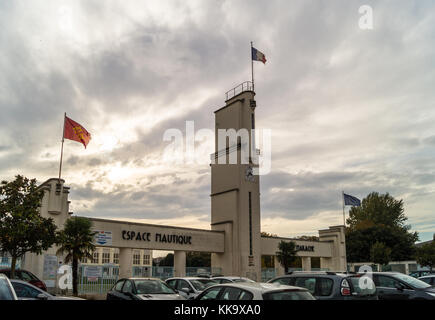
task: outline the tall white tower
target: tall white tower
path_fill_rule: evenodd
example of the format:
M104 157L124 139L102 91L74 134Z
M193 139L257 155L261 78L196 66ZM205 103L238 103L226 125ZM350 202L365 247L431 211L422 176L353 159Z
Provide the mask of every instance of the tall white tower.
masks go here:
M243 131L251 133L251 130L255 128L255 111L256 103L254 99L255 93L251 90L250 83L244 83L248 86L242 86L242 92L233 96L226 101L226 105L215 112L215 152L212 156L211 173L211 230L225 230L225 252L221 254L212 254L212 266L221 268L223 274L248 277L254 280L261 280L260 205L259 176L252 174L256 161L252 161L256 158L255 145L249 141L248 146L255 151L249 154L248 160L243 163L242 158L247 159L242 152L244 141L240 134L234 141L227 137L223 148L218 144L219 130L232 130L239 133ZM236 154L238 163L230 164L229 159Z

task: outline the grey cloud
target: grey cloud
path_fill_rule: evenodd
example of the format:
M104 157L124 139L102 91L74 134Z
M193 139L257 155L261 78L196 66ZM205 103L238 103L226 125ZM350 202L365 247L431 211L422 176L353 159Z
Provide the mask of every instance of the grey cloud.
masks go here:
M94 216L177 217L189 213L200 215L210 212L210 167L199 165L184 174L200 174L197 180L173 175L169 186L161 182L165 176L154 174L137 178L140 184L114 185L113 193L104 193L95 185L107 181L107 173L102 168L119 162L123 165L143 166L149 158L156 158L166 146L161 137L167 128L177 128L184 132L185 120L194 120L196 129L214 127L213 111L224 104L224 92L234 85L250 78L249 41L266 54L268 64L255 63L257 114L257 127L270 128L282 134L274 140L272 157L274 172L262 178L262 212L264 216L278 215L303 220L325 210L340 210L340 191L344 189L361 197L372 191L389 192L412 203L433 203L434 172L433 85L435 78L433 32L433 1L396 1L368 2L374 9L375 29L371 31L358 30L360 1L203 1L194 9L182 1L172 2L170 7L184 22L176 27L148 14L146 19L139 19L128 10L132 5L136 11L146 11L144 2L130 3L90 1L80 1L75 8L78 19L88 27L89 44L67 46L64 42L50 46L50 34L35 29L30 25L42 20L31 13L38 12L40 3L27 4L31 19L22 19L20 3L0 3L0 17L6 27L0 31L1 56L0 61L0 135L0 172L9 175L14 171L38 175L38 179L43 180L57 172L58 161L51 158L46 149L59 143L62 113L81 116L90 127L99 117L118 118L125 121L142 113L169 114L151 128L146 126L135 128L138 139L103 153L86 156L66 155L65 161L71 174L80 169L87 170L88 185L71 185L71 200L96 202L86 213ZM191 106L179 105L185 96L199 96L209 91L207 102L191 100ZM49 11L57 6L46 4L44 19L50 20ZM69 62L67 66L60 66L61 57ZM116 34L121 23L126 29ZM301 173L291 175L283 170ZM94 34L102 36L94 41ZM410 217L419 213L412 210Z

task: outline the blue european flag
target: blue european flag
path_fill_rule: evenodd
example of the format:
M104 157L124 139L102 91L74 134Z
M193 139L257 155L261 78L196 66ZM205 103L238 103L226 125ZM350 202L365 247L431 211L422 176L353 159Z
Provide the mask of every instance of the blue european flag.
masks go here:
M344 204L346 205L357 206L361 206L361 201L357 198L353 196L343 193L344 200Z

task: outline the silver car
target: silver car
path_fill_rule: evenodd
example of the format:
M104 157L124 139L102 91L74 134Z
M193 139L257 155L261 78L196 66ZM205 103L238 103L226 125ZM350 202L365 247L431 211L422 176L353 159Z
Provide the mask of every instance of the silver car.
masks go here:
M221 284L210 287L197 296L195 300L271 300L316 300L309 292L307 289L303 288L278 284L270 283L242 282L234 283Z
M153 278L125 278L117 281L117 282L107 294L107 300L185 300L185 298L179 294L165 282L159 279Z
M57 296L44 291L37 287L25 281L13 279L10 281L14 289L19 300L86 300L81 298L75 297Z
M237 276L220 276L211 278L213 280L221 284L228 283L238 283L242 282L255 283L255 281L248 278Z
M420 277L418 279L423 281L430 285L435 287L435 274L430 274L432 275L428 275Z
M0 300L18 300L18 299L10 281L5 275L1 274L0 275Z
M179 294L183 296L187 299L192 299L199 295L202 291L211 286L219 283L209 278L197 277L176 277L172 278L166 279L166 283L178 291Z

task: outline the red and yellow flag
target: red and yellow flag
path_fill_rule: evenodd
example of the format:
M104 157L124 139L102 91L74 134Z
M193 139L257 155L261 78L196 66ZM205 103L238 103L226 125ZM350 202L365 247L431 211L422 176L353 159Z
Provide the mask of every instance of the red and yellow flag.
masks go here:
M80 124L65 116L64 133L64 138L79 142L80 142L84 145L85 149L91 139L91 134L82 126Z

